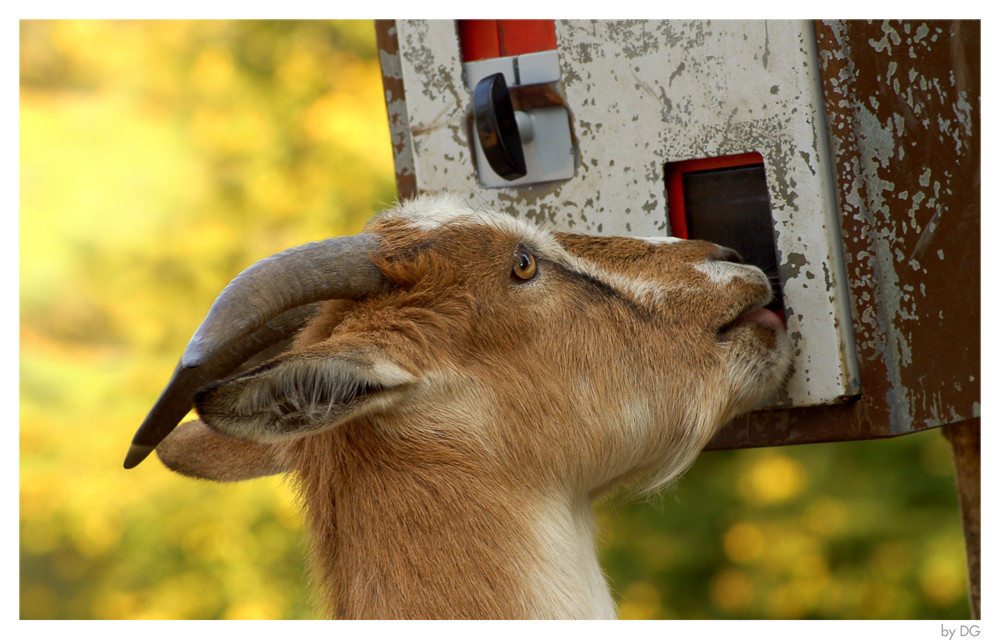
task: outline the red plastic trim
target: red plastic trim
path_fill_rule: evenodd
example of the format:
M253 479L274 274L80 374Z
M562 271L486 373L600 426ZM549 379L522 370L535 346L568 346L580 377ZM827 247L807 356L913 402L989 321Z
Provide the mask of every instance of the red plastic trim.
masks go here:
M688 238L684 200L683 183L683 175L693 172L763 164L763 156L756 152L717 157L687 160L666 164L665 172L670 228L672 237Z
M466 62L501 57L519 55L557 49L554 20L458 20L458 29L462 59Z
M499 30L502 56L512 56L549 50L555 50L557 47L554 20L499 20Z
M458 27L459 38L462 58L464 62L500 57L501 53L498 24L498 20L458 20Z

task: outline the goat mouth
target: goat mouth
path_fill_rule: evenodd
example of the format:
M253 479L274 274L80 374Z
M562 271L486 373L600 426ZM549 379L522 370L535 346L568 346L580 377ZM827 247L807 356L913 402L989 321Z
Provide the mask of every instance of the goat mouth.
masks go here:
M745 324L755 324L767 327L779 333L783 333L786 329L785 322L782 316L768 308L764 307L757 307L743 313L738 317L720 328L717 333L721 336L724 336L733 329Z
M738 319L737 323L751 323L758 324L770 327L778 331L785 331L785 323L783 318L777 313L765 307L745 314Z

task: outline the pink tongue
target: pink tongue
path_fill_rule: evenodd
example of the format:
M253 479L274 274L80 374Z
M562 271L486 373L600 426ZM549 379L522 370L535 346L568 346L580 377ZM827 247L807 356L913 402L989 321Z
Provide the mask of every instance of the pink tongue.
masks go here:
M764 308L748 313L742 317L742 322L752 322L769 326L781 331L785 330L784 322L779 315L767 309L762 309Z

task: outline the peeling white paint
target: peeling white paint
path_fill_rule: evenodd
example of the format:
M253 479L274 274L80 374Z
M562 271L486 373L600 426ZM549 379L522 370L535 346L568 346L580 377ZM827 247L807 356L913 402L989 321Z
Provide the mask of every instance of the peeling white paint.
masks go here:
M552 229L605 235L666 236L670 233L665 195L664 164L689 159L758 151L764 158L788 314L788 329L795 342L795 372L788 386L788 403L799 405L835 402L859 390L836 205L812 24L805 21L600 21L570 20L555 22L563 88L576 140L577 173L571 180L518 189L484 189L478 184L465 124L472 98L463 82L456 30L453 21L398 21L401 65L414 152L413 163L419 191L469 193L469 204L510 211ZM883 139L876 162L892 162L894 127L870 120L867 134ZM899 45L900 35L887 32L884 46ZM905 71L893 68L896 78Z

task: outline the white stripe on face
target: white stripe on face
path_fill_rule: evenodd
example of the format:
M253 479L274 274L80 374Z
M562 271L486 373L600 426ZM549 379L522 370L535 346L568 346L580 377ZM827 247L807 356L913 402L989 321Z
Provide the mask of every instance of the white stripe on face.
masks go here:
M740 278L751 283L759 283L769 286L766 275L758 268L751 265L741 264L719 260L706 260L701 262L693 264L693 268L707 275L712 283L723 284L730 282L734 278Z

